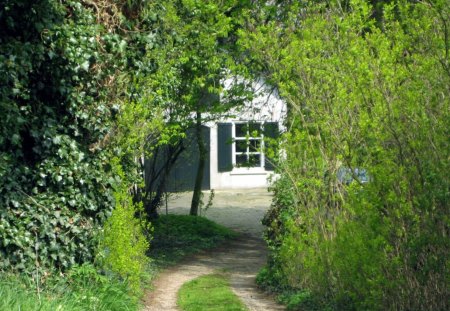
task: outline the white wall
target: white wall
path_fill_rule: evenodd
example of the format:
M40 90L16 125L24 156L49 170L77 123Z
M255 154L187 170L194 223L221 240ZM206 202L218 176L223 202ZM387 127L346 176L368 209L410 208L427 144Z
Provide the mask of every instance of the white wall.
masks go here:
M273 175L273 171L266 171L262 168L250 168L236 167L230 172L218 172L218 165L217 124L211 123L207 125L211 127L210 136L210 170L211 174L210 183L211 189L232 189L255 188L261 188L269 186L268 178ZM252 102L247 103L244 108L238 112L230 113L238 116L235 118L228 118L220 120L220 122L246 121L255 120L253 121L279 122L279 128L283 131L283 126L282 122L286 115L287 110L286 105L279 97L276 91L270 89L263 84L263 81L256 81L253 85L254 91L256 95Z

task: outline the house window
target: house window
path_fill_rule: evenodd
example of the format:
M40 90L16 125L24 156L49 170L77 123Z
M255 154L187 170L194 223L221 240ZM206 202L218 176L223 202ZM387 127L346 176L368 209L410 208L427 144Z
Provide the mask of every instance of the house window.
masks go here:
M264 148L274 148L273 144L274 140L279 135L278 122L257 122L251 121L249 122L240 122L218 123L217 149L218 169L219 172L229 172L236 168L242 167L245 168L261 168L267 171L274 171L273 160L268 157L264 154Z
M233 148L233 165L237 167L264 167L264 155L262 151L263 149L263 130L261 122L244 122L242 123L234 123Z

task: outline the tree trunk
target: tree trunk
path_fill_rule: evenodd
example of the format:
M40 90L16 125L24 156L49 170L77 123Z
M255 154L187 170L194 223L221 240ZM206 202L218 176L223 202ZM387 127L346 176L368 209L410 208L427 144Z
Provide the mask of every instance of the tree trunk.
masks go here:
M204 169L205 167L207 150L204 143L202 129L202 121L201 112L197 111L196 116L196 120L195 131L198 149L199 153L199 157L197 173L195 182L193 195L191 204L190 215L197 216L200 204L201 198L201 191L204 173Z
M158 161L158 156L157 152L161 152L161 148L157 148L153 156L151 176L147 177L148 182L145 186L145 195L143 199L145 211L149 220L155 219L158 217L157 210L161 203L162 197L165 191L167 179L178 158L185 148L181 141L174 146L167 146L167 150L165 150L165 156L166 160L163 166L156 173L155 168ZM153 184L157 181L157 185Z

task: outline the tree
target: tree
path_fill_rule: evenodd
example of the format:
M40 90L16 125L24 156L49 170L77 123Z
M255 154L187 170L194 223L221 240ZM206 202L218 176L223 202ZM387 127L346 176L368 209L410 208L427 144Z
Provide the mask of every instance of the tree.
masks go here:
M191 215L197 215L200 202L201 188L205 163L206 149L201 132L202 125L209 120L214 120L223 115L232 107L237 107L249 94L246 90L245 81L237 79L230 89L224 90L223 83L228 77L245 76L244 67L240 66L234 57L234 42L240 19L238 18L244 7L243 3L236 1L223 1L219 3L215 1L165 1L164 10L160 10L155 6L160 21L159 30L160 34L163 38L164 44L159 50L150 52L149 56L154 62L158 69L155 75L151 77L148 83L152 86L155 99L166 113L166 121L169 139L163 139L164 142L171 142L175 147L190 128L194 129L199 155L199 163L191 206ZM167 166L161 173L160 186L171 167ZM174 149L172 161L167 161L168 165L173 165L179 153ZM156 204L160 200L160 196L156 194Z

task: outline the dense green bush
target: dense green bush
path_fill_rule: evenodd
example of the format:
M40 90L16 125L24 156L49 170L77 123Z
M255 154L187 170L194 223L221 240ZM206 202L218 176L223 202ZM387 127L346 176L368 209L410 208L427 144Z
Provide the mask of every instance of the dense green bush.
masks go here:
M53 267L64 270L77 263L92 262L97 248L99 232L114 206L113 187L133 180L131 176L137 176L134 154L140 150L136 141L148 135L151 112L141 114L144 105L150 112L150 103L133 93L137 87L130 80L149 68L139 58L140 53L145 53L146 44L152 40L148 38L151 22L141 6L141 1L106 1L98 5L92 2L44 0L34 1L15 1L5 0L0 7L0 248L0 270L17 269L30 273ZM119 158L129 179L118 179L109 161L113 156ZM136 32L129 31L138 23L146 31ZM136 113L124 113L132 103ZM132 135L139 131L140 136ZM141 119L131 118L138 115Z
M273 286L309 294L309 299L298 299L298 309L305 302L341 310L445 310L449 308L449 223L448 210L449 188L448 173L449 101L450 95L448 1L382 1L374 8L367 0L340 1L296 3L282 8L270 6L281 13L270 17L272 21L243 33L242 45L253 52L258 61L265 63L270 80L278 85L281 94L289 104L289 130L284 137L286 158L278 167L282 176L276 183L274 203L265 220L268 230L268 241L272 251L268 270L264 276ZM361 170L365 170L367 178L361 178Z
M100 52L102 48L97 40L99 29L92 14L75 2L69 2L64 6L58 1L39 1L32 4L28 1L7 1L1 9L0 77L2 86L0 90L2 120L0 130L0 239L1 267L33 270L43 266L54 266L64 269L74 264L91 260L93 256L94 238L100 225L110 213L113 201L109 191L111 183L105 169L105 153L101 151L90 151L92 146L103 139L110 129L112 106L108 101L106 92L96 86L112 72L95 68L109 64L114 55Z

